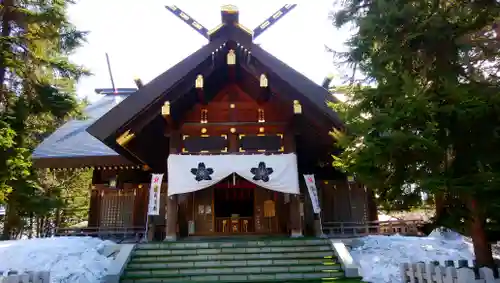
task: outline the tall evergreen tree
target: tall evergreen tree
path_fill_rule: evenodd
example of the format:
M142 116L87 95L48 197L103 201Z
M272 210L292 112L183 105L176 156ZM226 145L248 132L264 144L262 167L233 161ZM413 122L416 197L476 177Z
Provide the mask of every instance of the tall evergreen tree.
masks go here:
M4 229L4 237L16 230L20 230L23 223L22 218L29 205L34 205L32 200L38 196L39 185L31 167L29 157L33 148L40 139L40 132L49 131L66 119L79 112L79 105L74 90L76 80L89 73L84 69L70 62L68 56L84 42L85 33L77 30L69 21L66 13L67 7L73 1L63 0L5 0L0 7L1 32L0 53L0 122L1 126L0 146L0 202L7 202L7 219Z
M347 43L350 51L336 55L358 69L367 79L336 90L348 93L349 100L346 104L333 106L343 115L347 125L347 131L333 133L346 150L333 164L357 175L360 180L376 190L388 207L407 207L420 201L420 192L447 199L445 225L471 234L477 261L481 265L493 265L491 249L488 243L487 230L497 228L498 208L500 201L500 123L499 44L491 27L500 16L500 4L496 1L456 1L348 0L342 2L342 9L334 14L334 24L338 27L351 23L358 29Z

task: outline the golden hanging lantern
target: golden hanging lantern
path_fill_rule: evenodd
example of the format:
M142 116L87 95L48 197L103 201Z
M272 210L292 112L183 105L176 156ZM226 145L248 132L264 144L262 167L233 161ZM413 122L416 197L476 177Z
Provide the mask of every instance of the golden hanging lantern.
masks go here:
M198 75L195 81L195 88L200 89L202 89L204 85L204 80L202 75Z
M294 100L293 103L293 108L294 114L301 114L302 112L302 107L299 101L298 100Z
M236 55L234 50L232 49L230 50L229 51L227 55L227 64L230 65L235 65L236 63Z
M261 74L260 79L260 87L266 88L267 86L268 88L268 80L266 75L265 74Z
M169 101L165 101L164 105L162 106L161 111L162 116L169 116L171 113L170 103Z

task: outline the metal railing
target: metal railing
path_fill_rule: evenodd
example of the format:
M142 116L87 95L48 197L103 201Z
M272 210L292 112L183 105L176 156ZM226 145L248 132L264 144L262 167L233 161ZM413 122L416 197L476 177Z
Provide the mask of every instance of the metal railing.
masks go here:
M420 235L419 228L420 227L427 222L420 220L398 220L394 221L376 221L359 223L361 222L323 222L323 233L330 237L346 237L372 235L391 235L395 234L410 235Z

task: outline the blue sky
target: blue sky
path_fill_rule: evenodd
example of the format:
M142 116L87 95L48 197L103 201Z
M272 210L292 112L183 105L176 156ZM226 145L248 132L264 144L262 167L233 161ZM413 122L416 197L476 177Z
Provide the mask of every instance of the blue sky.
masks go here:
M94 88L111 87L105 56L106 51L110 57L116 87L134 87L133 78L140 77L145 84L207 43L207 40L165 9L165 5L176 5L210 30L220 23L220 6L227 3L215 1L193 1L178 3L170 3L158 0L81 0L69 10L70 19L81 30L90 31L87 44L72 56L71 60L88 68L94 73L92 77L82 79L78 86L78 94L82 97L88 96L92 101L99 97L93 93ZM296 8L256 39L257 43L272 54L319 84L328 73L339 74L333 65L332 55L325 51L325 45L340 51L349 34L347 30L335 30L328 17L333 8L333 0L300 1ZM240 1L229 3L238 6L240 13L240 23L252 30L288 2L276 1L259 2L255 1Z

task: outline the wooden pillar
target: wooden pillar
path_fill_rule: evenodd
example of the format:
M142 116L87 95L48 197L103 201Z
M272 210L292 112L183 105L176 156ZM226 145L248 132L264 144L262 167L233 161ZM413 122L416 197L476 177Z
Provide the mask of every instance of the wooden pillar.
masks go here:
M165 241L175 241L177 238L177 224L178 212L177 199L177 195L173 195L168 197L167 198L166 221L166 234Z
M133 222L135 227L145 227L146 223L147 216L148 210L148 200L149 184L138 184L138 187L134 190L136 190L134 205Z
M173 241L177 240L177 232L178 212L178 208L177 195L173 195L171 196L167 196L166 206L166 213L165 217L166 221L165 230L165 241ZM171 132L169 149L170 147L170 154L176 154L179 152L181 145L181 138L179 130L175 127Z
M302 237L303 235L302 231L302 227L300 211L300 202L299 195L290 195L289 212L290 233L290 237ZM296 124L293 119L290 124L286 127L284 135L284 145L286 153L296 153L295 134L295 128Z
M100 181L100 175L101 171L94 169L92 173L92 182L90 186L90 199L88 215L88 222L87 227L95 228L100 226L100 217L101 195L101 191L96 188L95 184Z
M89 208L88 221L88 225L86 226L94 228L99 227L100 221L100 211L101 197L100 190L95 189L91 189L91 195Z
M301 237L303 236L302 229L300 211L300 203L299 196L297 195L290 195L290 214L289 212L290 218L290 237L294 238L297 237Z
M299 195L290 195L289 212L290 233L290 237L303 237L302 228L301 218L300 211L300 202ZM292 119L292 122L286 127L284 135L284 145L286 153L295 153L296 149L295 138L295 124Z

